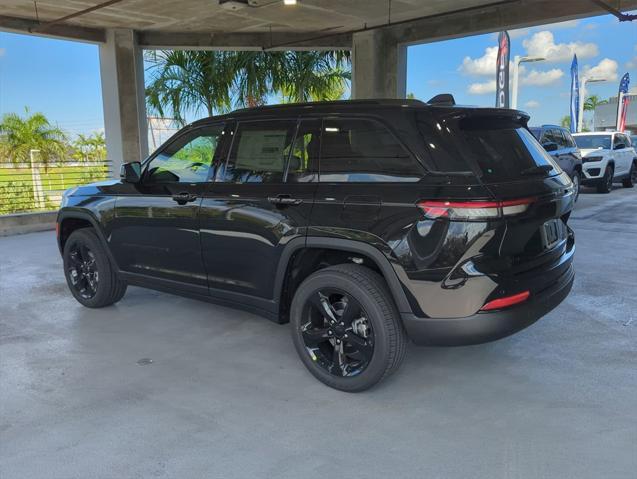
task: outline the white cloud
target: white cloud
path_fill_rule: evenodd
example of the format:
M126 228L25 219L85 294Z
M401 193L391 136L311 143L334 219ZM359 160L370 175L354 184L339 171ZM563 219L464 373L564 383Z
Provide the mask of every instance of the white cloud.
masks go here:
M523 105L527 108L537 108L541 105L540 104L538 101L534 100L531 100L529 101L528 101Z
M560 69L553 69L546 71L539 71L534 69L527 74L520 77L520 83L524 85L545 86L557 82L565 73Z
M463 73L469 75L495 75L498 47L494 46L492 47L487 47L483 56L475 59L468 56L464 58L462 63L458 69Z
M496 83L495 79L491 81L483 82L473 83L469 85L468 91L470 94L479 95L494 93L496 90Z
M592 67L586 65L583 70L583 76L591 78L602 78L610 81L618 79L618 63L614 60L608 58L604 58L596 65Z
M630 69L637 68L637 56L634 56L631 60L627 61L625 65L627 69Z
M598 46L594 43L585 43L579 42L563 43L555 44L553 33L549 31L541 31L536 33L530 39L525 39L522 43L529 56L536 56L543 57L550 62L556 62L569 61L575 53L581 59L595 57L598 53Z

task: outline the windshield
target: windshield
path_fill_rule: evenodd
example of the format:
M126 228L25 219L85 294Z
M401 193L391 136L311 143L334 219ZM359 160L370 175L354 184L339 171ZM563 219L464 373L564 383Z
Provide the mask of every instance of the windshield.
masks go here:
M579 149L610 149L611 141L611 135L577 135L573 137Z

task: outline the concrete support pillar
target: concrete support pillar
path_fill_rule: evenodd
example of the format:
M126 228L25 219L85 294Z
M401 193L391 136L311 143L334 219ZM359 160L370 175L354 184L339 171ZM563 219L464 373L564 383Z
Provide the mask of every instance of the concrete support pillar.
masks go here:
M375 98L405 98L406 94L407 50L406 45L400 43L388 32L378 29L353 34L352 71L352 98L356 99Z
M137 43L136 34L133 30L123 29L107 30L106 43L99 46L101 80L107 152L111 165L111 171L114 178L119 176L120 167L123 162L144 160L148 154L147 121L146 115L143 58L143 51Z

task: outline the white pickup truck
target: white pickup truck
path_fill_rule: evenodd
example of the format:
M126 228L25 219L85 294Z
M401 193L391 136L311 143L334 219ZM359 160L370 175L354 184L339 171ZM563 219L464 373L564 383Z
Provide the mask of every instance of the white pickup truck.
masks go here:
M617 132L591 132L573 134L574 139L581 153L582 159L583 185L595 185L599 193L610 193L614 182L621 182L624 187L632 188L637 181L637 154L629 138L625 133Z

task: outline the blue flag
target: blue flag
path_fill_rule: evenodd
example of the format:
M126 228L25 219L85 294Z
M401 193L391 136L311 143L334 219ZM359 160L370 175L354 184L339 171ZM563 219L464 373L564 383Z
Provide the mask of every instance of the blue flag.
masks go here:
M579 117L579 101L580 103L579 92L578 65L576 54L573 57L571 68L571 87L570 110L570 129L571 133L576 133Z

